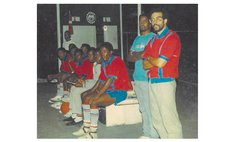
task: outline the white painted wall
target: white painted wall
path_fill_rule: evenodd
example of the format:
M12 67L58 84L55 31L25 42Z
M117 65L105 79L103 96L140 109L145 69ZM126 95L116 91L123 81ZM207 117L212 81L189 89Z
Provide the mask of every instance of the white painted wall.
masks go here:
M117 26L107 26L106 31L104 28L104 40L105 42L109 42L113 45L113 49L118 49L118 41L117 30Z
M97 43L96 42L96 26L89 26L77 25L73 25L73 35L71 37L72 41L75 42L76 46L80 48L82 43L86 43L90 45L91 47L93 47L91 46L96 47ZM67 29L68 31L68 25L63 25L63 41L65 41L64 37L64 33Z

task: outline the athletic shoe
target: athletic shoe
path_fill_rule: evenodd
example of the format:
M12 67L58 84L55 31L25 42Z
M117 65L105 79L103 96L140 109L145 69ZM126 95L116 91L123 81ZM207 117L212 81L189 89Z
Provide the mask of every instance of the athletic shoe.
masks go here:
M150 139L150 137L143 135L138 138L140 139Z
M78 137L79 138L85 138L87 133L88 131L89 133L90 128L89 127L81 126L82 127L78 130L72 133L74 135Z
M62 98L62 96L58 95L56 95L56 96L50 99L49 102L60 102Z
M70 100L69 96L65 95L60 99L64 102L69 102Z
M83 121L83 118L81 117L76 116L74 119L74 122L78 123Z
M63 119L63 121L73 121L75 120L71 117Z
M53 80L48 81L51 83L58 83L58 80L57 79L53 79Z
M76 122L73 120L74 121L69 121L64 125L69 126L75 126L76 125L81 126L83 124L81 122L83 121Z
M86 135L86 138L89 139L97 139L98 137L97 132L93 132L89 131Z
M53 101L50 100L47 102L51 103L55 103Z
M72 112L70 111L69 111L63 116L66 118L68 118L72 116Z
M62 102L56 102L52 104L51 107L55 108L56 109L60 109L62 104Z

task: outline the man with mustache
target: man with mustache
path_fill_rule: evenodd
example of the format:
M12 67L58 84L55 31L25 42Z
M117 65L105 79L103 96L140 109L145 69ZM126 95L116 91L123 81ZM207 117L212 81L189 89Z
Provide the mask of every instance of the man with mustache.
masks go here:
M154 39L149 42L145 49L143 56L143 65L144 69L148 70L148 75L150 83L150 94L149 92L150 107L152 118L153 125L156 129L161 138L182 138L182 127L179 118L176 106L175 98L176 88L176 81L174 80L178 78L178 68L181 46L180 39L176 33L168 28L167 25L168 20L166 12L162 9L156 9L150 13L150 18L151 24L153 28L157 35Z

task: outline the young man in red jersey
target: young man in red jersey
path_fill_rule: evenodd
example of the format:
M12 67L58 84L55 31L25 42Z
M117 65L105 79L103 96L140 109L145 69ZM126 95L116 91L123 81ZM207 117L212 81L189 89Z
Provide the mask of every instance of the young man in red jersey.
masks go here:
M125 64L120 57L114 56L113 53L113 47L110 42L105 42L100 45L100 50L102 58L103 58L102 67L101 73L99 79L92 89L91 89L87 91L82 94L82 98L84 122L82 127L77 131L72 133L80 138L97 138L97 126L99 115L99 111L98 107L101 106L105 107L110 105L113 104L117 105L120 102L125 100L127 96L127 92L128 90L132 90L132 86L128 76L128 73Z
M56 79L58 83L58 87L57 94L55 97L50 99L49 102L51 103L55 102L60 101L64 94L64 90L63 83L66 78L70 76L73 71L74 71L72 65L71 67L72 61L69 54L67 52L64 48L59 48L57 51L58 57L61 61L60 72L57 74L48 75L47 79L49 80L47 81L51 81L55 79Z
M67 113L71 113L71 117L63 121L71 121L65 124L69 126L72 125L76 125L83 120L82 108L81 93L85 92L85 91L90 89L94 86L98 79L101 71L101 66L102 58L100 54L98 49L93 48L89 48L91 49L88 52L88 60L92 63L93 63L93 76L92 80L91 78L84 80L85 84L86 85L77 87L73 85L71 88L70 95L70 100L69 98L70 106L70 111Z

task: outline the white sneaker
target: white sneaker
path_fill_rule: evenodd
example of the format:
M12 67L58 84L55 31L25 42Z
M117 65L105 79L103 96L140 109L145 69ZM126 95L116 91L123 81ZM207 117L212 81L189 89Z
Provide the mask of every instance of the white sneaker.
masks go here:
M64 102L69 102L70 100L69 96L65 95L60 99Z
M140 139L150 139L150 137L143 135L138 138Z
M80 129L72 133L74 135L78 137L79 138L86 138L86 134L89 132L90 128L88 127L82 126Z
M62 98L62 96L58 95L56 95L56 96L50 99L49 102L60 102Z
M52 104L51 107L55 108L56 109L60 109L62 104L62 102L56 102Z
M49 82L51 83L57 83L59 81L56 79L54 79Z
M83 120L83 118L78 116L77 115L74 119L75 122L77 123Z
M72 116L72 111L69 111L63 116L67 118Z
M97 133L98 132L93 132L89 131L86 135L86 138L89 139L97 139L98 138Z

